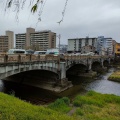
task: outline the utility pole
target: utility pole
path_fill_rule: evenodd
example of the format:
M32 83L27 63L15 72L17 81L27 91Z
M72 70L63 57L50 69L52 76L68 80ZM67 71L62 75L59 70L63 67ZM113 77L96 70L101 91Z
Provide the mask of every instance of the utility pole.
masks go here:
M58 44L59 48L59 56L60 54L60 41L61 35L60 34L55 37L58 37L59 41L59 46Z
M60 33L58 39L59 37L59 56L60 54L60 40L61 36Z

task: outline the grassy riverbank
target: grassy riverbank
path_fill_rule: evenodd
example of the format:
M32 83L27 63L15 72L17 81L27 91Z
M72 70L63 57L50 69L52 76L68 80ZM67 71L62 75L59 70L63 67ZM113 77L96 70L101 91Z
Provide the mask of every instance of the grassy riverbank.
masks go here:
M108 80L119 82L120 82L120 70L118 71L117 71L113 73L109 76Z
M120 96L110 95L106 94L102 94L91 91L86 94L87 95L82 96L78 95L75 99L70 102L69 98L65 97L60 99L58 99L53 103L52 103L45 107L46 106L36 106L25 102L18 99L13 96L5 95L7 94L0 93L0 120L119 120L120 112Z
M77 96L73 102L74 106L78 107L77 108L74 114L72 115L77 116L82 120L119 120L120 118L119 119L120 113L120 96L119 96L104 94L97 93L93 91L91 91L86 94L88 95L82 96Z
M16 98L12 96L7 95L2 93L0 93L0 120L74 120L72 116L72 118L64 114L59 114L59 112L57 112L48 108L41 106L37 106L27 103Z

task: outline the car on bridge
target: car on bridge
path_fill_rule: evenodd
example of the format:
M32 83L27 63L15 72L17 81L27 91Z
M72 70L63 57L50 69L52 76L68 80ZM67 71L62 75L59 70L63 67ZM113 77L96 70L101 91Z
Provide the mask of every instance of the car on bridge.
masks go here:
M26 55L29 55L34 54L34 50L28 49L30 50L26 50Z
M47 53L47 55L50 54L55 55L59 55L59 50L57 49L47 49L46 55Z
M35 50L34 55L41 55L46 54L46 51L36 51Z

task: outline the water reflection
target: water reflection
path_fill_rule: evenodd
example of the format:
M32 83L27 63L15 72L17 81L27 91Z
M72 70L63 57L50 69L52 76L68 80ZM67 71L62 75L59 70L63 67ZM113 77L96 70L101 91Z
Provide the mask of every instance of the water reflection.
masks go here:
M120 83L118 83L106 80L106 79L102 80L97 80L91 83L90 83L86 86L86 90L89 90L87 91L92 90L102 93L112 94L119 95L120 97L120 91L119 93L120 89Z

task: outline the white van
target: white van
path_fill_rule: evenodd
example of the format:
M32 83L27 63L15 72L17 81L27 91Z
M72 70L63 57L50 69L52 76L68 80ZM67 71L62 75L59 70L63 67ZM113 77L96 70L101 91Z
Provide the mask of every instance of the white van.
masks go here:
M9 49L7 53L8 54L26 54L26 51L23 49Z

